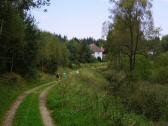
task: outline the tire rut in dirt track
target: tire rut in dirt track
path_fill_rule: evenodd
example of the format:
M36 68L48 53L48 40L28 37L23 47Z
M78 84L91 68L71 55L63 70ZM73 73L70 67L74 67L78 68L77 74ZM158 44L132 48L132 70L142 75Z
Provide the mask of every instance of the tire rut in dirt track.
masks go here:
M13 122L15 118L16 113L19 107L26 97L30 94L31 94L37 90L40 90L38 89L42 88L46 86L49 86L54 83L56 83L56 81L48 83L47 83L36 87L23 93L23 95L19 96L16 100L12 105L5 115L4 122L3 120L2 126L13 126Z
M26 97L28 94L24 94L26 95L19 96L18 98L7 113L5 117L5 121L3 122L2 126L13 126L13 121L15 117L15 115L20 105Z
M40 110L42 117L42 121L43 119L44 126L57 126L53 123L55 122L53 121L49 111L47 108L47 104L46 106L47 102L47 100L48 92L55 86L57 85L52 85L48 87L40 94L39 100L40 102L39 107L40 105Z

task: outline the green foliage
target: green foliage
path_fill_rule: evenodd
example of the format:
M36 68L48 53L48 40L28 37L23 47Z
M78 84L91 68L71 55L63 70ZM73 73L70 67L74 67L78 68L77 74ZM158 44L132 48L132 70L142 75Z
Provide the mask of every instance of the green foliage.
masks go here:
M67 42L67 47L70 53L69 60L70 60L70 64L75 64L79 65L79 60L78 59L79 55L78 52L79 42L75 40L71 40L68 44Z
M42 121L40 112L39 107L39 99L37 94L33 94L29 96L23 101L23 102L19 108L16 114L14 125L15 126L31 126L29 125L34 126L44 126L43 123L43 121Z
M137 64L135 70L136 68L136 78L140 80L148 80L151 73L152 64L151 64L150 60L145 57L146 56L138 55L137 58L137 63L136 61Z
M0 48L1 52L0 56L1 60L0 63L1 69L1 73L8 71L8 72L11 71L11 72L15 71L15 63L18 62L19 57L21 57L21 55L24 45L23 41L24 39L25 34L24 32L25 28L24 26L24 22L20 15L19 15L17 10L12 7L12 3L10 1L5 7L4 5L5 9L3 10L4 14L3 12L4 16L3 14L2 16L0 12L1 17L0 19L2 22L1 26L0 43Z
M86 69L81 69L79 75L72 74L67 81L64 81L60 83L57 87L53 89L49 95L48 100L48 107L51 109L53 118L57 125L66 126L75 126L73 125L82 126L96 126L94 125L103 126L126 126L130 125L143 126L152 126L152 123L149 122L144 118L135 114L131 113L129 114L125 111L120 99L120 98L115 97L108 95L106 88L108 84L106 80L99 74Z
M152 55L150 57L154 58L160 54L161 53L163 49L162 48L162 42L159 37L155 37L157 38L154 38L145 42L146 46L147 47L145 47L148 54L148 50L149 51L153 52L153 55L149 54Z
M91 63L93 60L93 58L91 54L93 53L91 51L89 45L86 44L88 43L81 42L83 43L79 43L78 52L78 57L79 55L78 59L80 63Z
M152 5L150 0L140 0L142 1L136 0L125 1L123 0L109 0L112 2L113 6L110 17L114 20L110 23L107 37L109 57L115 57L116 64L120 65L122 61L122 57L128 57L129 65L129 75L128 73L130 79L134 80L137 58L136 60L137 54L142 53L143 55L145 51L144 49L145 47L144 40L153 38L153 36L155 36L154 32L152 15L151 10Z
M23 83L22 86L11 85L7 84L7 82L2 81L2 78L0 81L0 125L2 125L2 122L4 118L5 114L5 113L9 108L14 101L17 97L23 90L24 88Z
M13 85L20 85L21 83L25 83L24 79L19 75L15 73L5 73L7 74L3 74L1 78L4 82L7 82L5 83L12 86Z
M168 50L168 35L166 35L162 37L162 41L160 42L162 42L162 46L163 52L167 52Z
M161 120L165 121L168 115L167 116L168 103L167 98L168 100L168 95L167 93L168 89L167 85L154 84L150 84L152 83L142 81L138 82L129 82L125 75L123 74L125 73L114 71L107 71L103 73L105 77L109 79L110 81L110 83L108 89L111 95L120 97L124 105L128 112L134 112L139 115L142 115L150 120L151 120L154 122L163 121ZM159 75L163 75L163 76L165 75L161 74Z
M168 89L167 85L156 84L154 83L162 83L164 80L164 84L167 79L167 68L165 67L161 67L155 68L153 72L152 70L152 75L145 75L149 72L150 74L152 68L150 63L147 61L149 60L145 61L144 57L139 57L138 59L140 60L137 66L137 71L138 69L137 74L139 74L140 75L135 77L142 77L137 80L133 82L129 80L125 74L125 72L112 70L107 70L103 72L103 75L108 79L110 83L108 87L108 89L111 95L120 97L124 105L128 112L134 112L139 115L142 115L150 120L154 122L165 122L166 119L168 115L167 116L168 103L167 98L168 100L168 95L167 93ZM155 71L159 69L163 69L162 70L159 74ZM147 67L143 64L146 63ZM144 81L146 78L147 82ZM154 77L153 73L154 74L156 75ZM141 66L143 67L145 68L141 68ZM153 78L150 77L152 76Z
M164 53L160 55L155 58L154 63L152 70L152 73L150 77L150 80L155 83L167 84L168 82L168 53Z
M25 80L17 74L13 73L9 73L2 76L0 76L0 125L1 125L4 118L5 114L12 104L16 99L19 95L21 95L24 91L37 86L48 82L53 81L53 77L50 76L43 73L39 74L39 77L33 80L25 81L27 80Z
M15 72L21 74L25 76L29 76L29 75L33 76L35 72L37 48L37 45L38 31L34 23L34 19L30 16L27 15L25 9L24 11L24 7L21 9L15 8L15 4L19 6L20 1L19 4L16 0L14 5L13 1L10 1L6 0L8 1L1 3L5 6L2 6L3 10L4 13L0 13L0 21L2 21L1 27L0 42L0 48L2 52L0 55L1 60L0 63L1 69L1 73L10 72ZM31 6L32 3L30 1L26 3L22 1L22 4Z
M70 54L70 58L69 58L71 66L73 64L79 65L81 63L91 63L95 61L92 55L91 55L92 53L89 46L85 40L81 40L73 39L69 42L68 41L67 47L69 50Z
M152 67L152 64L149 58L142 55L137 55L136 58L136 65L134 73L134 80L148 80L150 76ZM129 70L129 59L126 57L122 57L122 55L120 59L116 57L112 57L108 67L111 69L111 75L110 73L110 69L109 72L109 76L110 74L112 79L112 76L116 80L120 78L121 77L117 75L121 73L122 72L126 76L128 77L130 73Z
M158 68L154 68L156 69L152 70L152 73L150 77L151 81L154 83L167 84L168 82L168 67L160 67Z
M27 17L25 21L25 26L26 24L25 30L24 47L23 51L22 49L21 52L22 50L21 56L22 58L15 64L16 66L16 72L17 72L27 77L35 77L36 71L37 57L38 43L39 35L39 31L34 23L34 19L31 17Z
M168 66L168 53L162 53L162 54L155 58L154 65L156 67L164 67Z
M45 5L49 5L50 0L36 0L22 1L16 0L14 1L6 0L0 2L0 51L1 49L0 58L0 74L8 72L14 72L22 75L27 78L35 78L39 68L43 72L48 72L53 74L60 66L72 66L72 64L78 65L81 63L86 63L93 62L93 58L90 50L88 44L94 41L94 39L83 39L81 40L75 39L71 41L78 41L76 42L72 42L67 40L66 36L62 37L60 35L56 35L46 32L39 32L39 30L35 24L35 21L31 14L26 13L32 8L37 8ZM97 40L96 43L101 43L101 40Z
M22 2L18 0L13 1L9 0L2 0L0 3L0 48L1 52L0 57L0 73L2 74L6 72L14 72L18 73L27 77L36 75L36 68L37 62L36 64L38 46L37 45L38 34L38 30L35 24L34 23L34 19L26 12L31 8L40 7L44 5L48 5L49 4L49 0L36 0L22 1Z
M143 114L145 116L149 119L154 121L158 121L164 119L162 120L166 120L168 116L167 112L168 108L168 93L167 95L168 88L167 86L157 85L159 84L154 84L152 85L148 83L140 82L133 94L132 93L129 97L128 95L128 106L131 112L132 111L133 111L139 114Z
M41 32L40 37L39 43L39 47L40 47L38 51L38 64L41 71L43 71L51 73L55 73L55 72L58 68L58 66L67 66L68 64L69 53L67 48L65 44L60 42L53 34L46 32Z

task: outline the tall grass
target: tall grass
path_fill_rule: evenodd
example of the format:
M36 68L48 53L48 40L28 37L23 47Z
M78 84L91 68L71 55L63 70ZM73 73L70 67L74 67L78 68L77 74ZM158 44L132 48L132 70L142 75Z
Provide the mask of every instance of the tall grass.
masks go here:
M37 94L33 94L29 96L23 101L23 102L19 108L16 114L14 125L15 126L44 126L43 123L40 113L39 106L39 98Z
M51 110L53 118L58 126L151 126L152 124L147 120L143 117L137 115L133 113L127 113L122 104L120 98L114 97L109 95L108 92L107 87L108 83L104 77L100 74L87 69L82 69L79 75L72 74L69 78L69 79L61 83L54 89L53 89L48 98L48 106Z
M20 95L25 91L29 89L45 83L52 81L54 78L48 75L44 74L40 74L38 78L30 81L27 81L22 78L18 75L16 75L13 73L11 74L7 74L0 77L0 124L1 126L2 122L4 119L5 114L12 104L17 98Z
M109 81L109 90L111 95L120 97L125 108L128 112L133 112L139 115L141 115L148 119L149 120L156 123L160 122L164 123L167 121L168 115L168 87L165 83L165 85L156 83L152 83L149 81L140 80L134 81L128 81L128 80L124 74L123 72L120 72L112 70L111 71L107 70L104 73L103 71L104 77L106 77ZM166 124L163 124L160 126L164 125Z

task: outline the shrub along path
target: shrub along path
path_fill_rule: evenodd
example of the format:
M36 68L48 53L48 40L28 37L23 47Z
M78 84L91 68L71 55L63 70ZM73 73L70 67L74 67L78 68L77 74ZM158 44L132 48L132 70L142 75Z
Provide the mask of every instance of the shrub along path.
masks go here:
M48 91L48 88L46 87L52 88L51 84L52 85L53 85L57 82L56 81L48 83L47 83L36 87L32 89L27 91L20 96L18 98L13 104L7 113L6 112L5 118L3 122L2 126L13 126L13 124L15 117L17 111L19 107L26 97L31 94L41 89L46 88L47 88ZM45 97L46 97L46 93L44 91L44 95L41 95ZM46 125L49 126L51 125Z

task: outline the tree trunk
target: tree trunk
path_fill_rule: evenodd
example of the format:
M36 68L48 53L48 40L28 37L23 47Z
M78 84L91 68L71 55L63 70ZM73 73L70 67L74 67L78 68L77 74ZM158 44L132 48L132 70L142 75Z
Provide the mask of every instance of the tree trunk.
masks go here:
M43 59L42 57L41 66L41 70L43 73L44 69L44 65L43 67L44 62L43 64Z
M140 33L138 28L137 32L136 41L134 47L135 45L135 48L133 54L133 71L135 71L136 61L136 57L138 46L140 40L139 39Z
M13 72L14 60L14 56L12 55L11 61L10 72L12 73Z
M129 59L130 65L130 73L132 77L133 73L132 75L133 69L133 56L132 53Z
M3 18L0 23L0 38L2 33L3 27L3 21L4 23Z
M133 27L131 22L130 25L130 40L131 38L130 47L130 77L133 78L134 70L134 39L133 35L134 37L133 31Z

